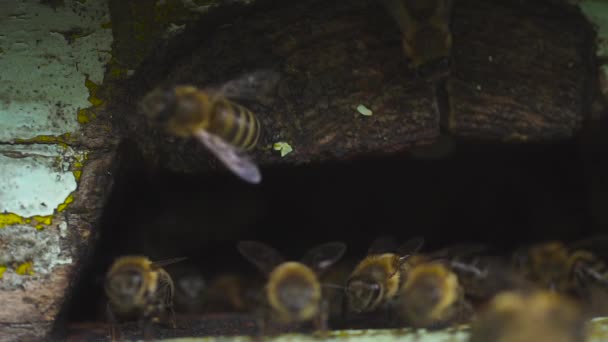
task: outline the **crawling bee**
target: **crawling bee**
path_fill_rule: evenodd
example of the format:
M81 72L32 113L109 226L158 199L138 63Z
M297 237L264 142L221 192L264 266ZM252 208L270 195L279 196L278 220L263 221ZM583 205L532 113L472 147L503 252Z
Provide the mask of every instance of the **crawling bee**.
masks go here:
M349 277L346 284L346 301L348 310L357 313L370 312L390 304L396 297L409 269L419 262L427 259L423 255L416 255L425 241L421 238L414 238L409 240L397 249L397 253L387 251L385 237L374 240L366 256L355 268Z
M219 90L201 89L188 85L180 85L169 88L156 88L146 95L140 103L140 110L153 122L164 125L169 133L179 137L194 137L206 146L225 166L242 179L251 183L259 183L261 179L261 174L258 167L246 152L254 148L260 139L261 129L260 123L254 114L244 107L229 100L229 98L254 98L258 96L262 96L274 86L279 78L277 73L265 70L252 73L226 83Z
M594 245L598 246L607 241L606 237L602 236L576 242L568 246L558 241L550 241L519 250L514 253L514 264L526 278L544 288L558 291L564 293L579 295L585 295L586 289L591 286L601 288L608 289L608 265L591 250L595 250Z
M507 257L497 256L487 254L489 246L483 244L471 243L460 243L429 253L430 258L434 260L440 260L446 264L457 276L460 284L464 290L466 297L473 302L478 301L485 301L489 299L499 292L507 290L527 288L531 285L511 266Z
M579 306L573 301L555 292L537 291L526 293L507 291L497 295L482 312L472 327L469 342L478 342L494 341L501 342L524 342L541 341L564 342L585 342L585 319Z
M452 0L381 0L383 4L398 25L403 35L402 42L404 51L410 60L410 67L418 68L419 66L450 55L452 43L452 36L450 28L450 19L452 8Z
M266 303L270 309L265 312L272 320L281 324L298 323L313 320L316 328L322 332L327 330L327 305L322 298L322 286L318 279L319 275L342 257L346 249L345 244L340 242L326 243L313 248L307 252L300 262L290 261L286 262L280 254L275 249L260 242L252 241L243 241L238 244L239 252L264 273L268 276L264 291ZM263 326L265 319L260 322Z
M441 327L448 323L452 323L466 320L472 316L473 309L464 297L464 291L459 282L458 277L445 263L433 261L416 265L408 271L406 280L399 292L398 299L398 312L402 318L408 325L419 328L436 328Z
M187 259L185 258L178 258L154 262L143 256L124 256L117 259L112 265L106 275L104 288L108 301L107 312L111 325L111 334L112 340L116 340L120 334L117 329L115 315L140 319L144 324L144 339L149 335L148 323L152 321L158 321L160 317L168 314L171 327L176 328L175 315L173 309L174 286L171 276L161 267Z

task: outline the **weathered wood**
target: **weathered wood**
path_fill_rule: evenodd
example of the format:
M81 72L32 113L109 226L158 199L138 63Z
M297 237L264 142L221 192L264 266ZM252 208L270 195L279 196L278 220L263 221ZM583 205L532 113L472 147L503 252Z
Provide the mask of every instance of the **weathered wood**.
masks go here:
M578 131L589 108L589 89L595 77L593 60L594 52L594 32L578 8L540 1L515 2L511 1L465 1L457 1L453 15L453 64L447 86L450 113L446 123L450 133L459 136L518 141L544 141L572 137Z
M145 65L133 79L127 91L130 95L125 111L127 118L127 135L135 138L147 156L161 159L162 164L177 170L196 171L207 166L209 157L204 148L193 141L168 139L148 128L143 118L134 111L138 97L158 84L190 83L202 87L216 85L242 73L260 68L272 68L281 72L282 77L270 104L247 104L257 115L263 126L264 134L254 157L261 164L319 162L325 160L343 159L367 153L402 151L412 143L435 138L439 133L439 120L433 84L409 70L403 55L399 30L379 3L364 1L334 2L306 1L264 8L224 23L232 26L217 29L203 25L168 45L166 57ZM277 141L287 141L295 151L284 159L269 147ZM374 111L372 116L363 116L356 109L360 103ZM192 34L200 37L195 45L187 45ZM175 51L183 51L177 59ZM168 70L162 68L168 63Z
M0 284L0 341L38 341L48 334L59 314L75 283L79 278L81 267L86 260L96 240L95 228L98 224L106 198L110 193L112 178L111 174L114 156L113 152L98 153L92 152L82 171L79 187L73 194L75 200L66 210L56 214L53 223L40 231L28 226L14 226L3 228L0 232L7 234L0 236L0 245L9 253L21 254L26 258L33 258L34 265L45 270L38 273L19 275L13 273L5 274ZM50 272L51 265L40 265L40 263L56 264Z
M378 3L366 1L304 1L297 4L268 3L231 17L230 12L212 11L202 23L166 44L147 61L124 89L128 96L117 110L126 114L116 122L137 143L146 156L172 169L190 172L208 169L209 162L217 164L200 144L191 140L176 139L150 127L136 111L136 103L146 91L160 84L190 83L202 87L218 85L241 73L261 68L272 68L281 72L282 77L270 104L246 103L258 116L264 127L264 135L254 157L262 165L303 163L345 159L371 153L387 153L408 150L412 145L433 140L439 135L439 116L450 134L475 138L526 141L538 141L570 137L580 128L589 100L585 94L592 83L593 32L578 10L572 7L539 1L513 4L498 0L488 2L460 1L454 6L453 21L454 46L451 73L445 84L445 91L436 91L437 76L408 71L407 63L400 46L400 31ZM295 152L282 159L270 146L276 141L287 141ZM362 116L355 109L361 103L374 111L371 117Z

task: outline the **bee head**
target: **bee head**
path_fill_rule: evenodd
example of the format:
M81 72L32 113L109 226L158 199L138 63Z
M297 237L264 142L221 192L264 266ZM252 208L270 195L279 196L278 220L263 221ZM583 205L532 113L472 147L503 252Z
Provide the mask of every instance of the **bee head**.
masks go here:
M130 303L136 300L136 298L142 290L144 279L142 271L134 268L129 268L109 275L106 279L106 285L105 283L106 292L111 299L125 303Z
M204 280L202 276L198 275L189 275L178 278L177 285L177 290L187 298L195 299L199 298L201 294L203 294L206 289L206 285Z
M139 104L139 111L148 117L152 122L159 123L163 123L168 120L176 105L177 99L174 89L167 87L158 87L146 94Z
M347 283L346 292L346 297L348 302L349 308L355 312L361 312L373 310L381 300L383 295L383 287L376 281L358 278L353 278Z

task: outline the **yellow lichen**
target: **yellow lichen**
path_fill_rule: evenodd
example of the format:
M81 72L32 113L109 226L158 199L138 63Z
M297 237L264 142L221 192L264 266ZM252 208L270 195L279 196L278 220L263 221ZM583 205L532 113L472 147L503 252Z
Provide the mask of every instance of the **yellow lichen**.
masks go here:
M273 149L281 152L281 157L283 157L292 152L294 150L293 149L289 143L285 142L278 142L273 144Z
M85 81L85 86L89 91L89 96L87 100L94 106L100 106L104 101L97 96L97 92L99 88L99 85L89 79L88 75L84 75L86 76Z
M56 144L65 148L67 148L72 141L70 133L65 133L59 136L47 135L41 135L26 139L15 139L15 143L19 143L21 144L28 143L51 144Z
M45 228L44 227L46 224L47 226L52 224L53 216L54 215L40 216L42 215L37 215L35 216L34 216L30 219L26 220L27 223L31 223L33 218L33 220L38 223L34 225L37 230L41 230Z
M364 105L363 104L359 104L356 109L361 115L366 116L370 116L373 114L372 110L371 110Z
M60 212L61 212L66 209L68 205L74 201L74 197L71 193L65 200L64 202L57 207L57 211Z
M25 262L18 266L15 270L16 273L20 275L33 275L34 273L33 268L33 264L30 260L29 262Z
M10 225L21 224L27 224L36 223L35 226L39 230L44 228L44 225L52 225L53 215L48 215L44 216L40 215L36 215L31 217L23 217L13 213L2 213L0 216L0 229Z
M0 213L0 228L3 228L10 225L19 224L24 224L26 220L22 217L16 214L12 213Z
M89 122L90 120L89 112L85 109L79 109L77 113L77 121L81 124L85 124Z
M2 278L4 273L7 269L8 268L4 265L0 265L0 279Z
M82 173L82 171L80 170L77 170L73 171L73 174L77 182L78 181L79 181L81 177Z

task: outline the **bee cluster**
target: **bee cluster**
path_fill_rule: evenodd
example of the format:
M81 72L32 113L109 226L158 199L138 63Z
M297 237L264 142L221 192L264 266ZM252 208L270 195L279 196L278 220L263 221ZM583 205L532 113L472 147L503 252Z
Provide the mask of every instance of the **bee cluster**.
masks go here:
M566 245L555 240L518 249L508 255L494 255L490 246L479 244L457 244L432 251L425 251L423 237L412 238L399 246L393 238L381 237L373 241L366 255L355 259L345 258L346 244L342 242L330 242L313 247L298 261L288 261L275 249L259 241L241 241L235 246L242 256L257 268L264 277L249 279L239 274L218 274L207 284L199 272L188 267L169 266L169 273L162 268L177 261L182 262L183 258L154 262L143 256L125 256L118 258L107 273L105 289L108 301L108 316L115 322L114 314L133 314L145 323L163 321L175 328L174 303L177 313L198 314L225 312L248 312L255 316L259 333L264 336L281 331L311 327L322 334L333 328L405 327L435 329L472 323L470 341L531 341L535 340L568 341L585 341L585 319L606 313L608 272L602 254L594 246L608 237L598 237ZM112 324L112 337L119 336Z

